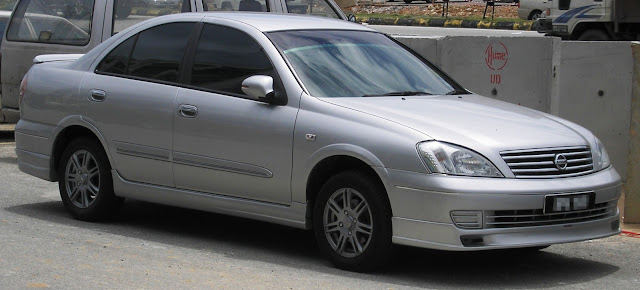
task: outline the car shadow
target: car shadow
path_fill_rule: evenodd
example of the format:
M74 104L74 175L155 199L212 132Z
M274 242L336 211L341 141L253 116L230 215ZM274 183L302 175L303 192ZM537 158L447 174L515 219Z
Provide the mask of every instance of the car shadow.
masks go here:
M538 252L526 252L514 250L500 250L473 252L453 252L421 249L408 247L396 247L394 255L388 266L374 273L351 273L334 268L320 254L316 246L312 232L268 223L233 217L136 201L127 200L121 212L109 222L89 223L75 220L68 215L61 202L50 202L27 204L6 208L10 212L58 224L103 232L181 247L208 251L236 259L261 261L296 268L301 268L327 274L413 287L446 288L539 288L584 283L607 276L619 270L617 266L586 259L570 257L545 250Z
M0 143L7 142L14 142L15 138L14 132L12 129L11 131L7 130L0 130Z

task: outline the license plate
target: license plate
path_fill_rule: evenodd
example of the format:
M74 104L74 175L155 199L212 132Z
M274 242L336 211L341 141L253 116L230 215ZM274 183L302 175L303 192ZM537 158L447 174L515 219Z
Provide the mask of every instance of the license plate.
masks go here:
M544 213L546 214L564 212L568 212L585 210L592 209L595 203L595 193L581 193L579 194L567 194L549 195L545 196L545 202Z

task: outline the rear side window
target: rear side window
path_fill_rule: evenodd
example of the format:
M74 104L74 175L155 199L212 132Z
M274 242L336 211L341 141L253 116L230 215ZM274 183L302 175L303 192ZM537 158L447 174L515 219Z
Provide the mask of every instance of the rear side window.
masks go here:
M135 24L160 15L174 14L184 12L190 12L189 0L114 0L113 9L113 16L112 36L127 28Z
M178 81L179 71L191 33L194 27L195 23L171 23L154 27L144 31L134 36L123 42L111 51L100 63L97 67L96 72L101 73L120 75L174 83Z
M192 68L190 85L218 92L244 95L241 89L242 80L254 75L272 75L273 71L272 64L258 43L248 35L238 30L221 26L206 24L203 29L196 51Z
M108 54L97 67L97 71L110 74L122 75L126 74L131 52L135 43L137 39L138 35L130 38L124 42L119 45Z
M7 39L13 41L44 43L62 44L82 46L87 45L90 39L92 18L94 9L94 0L53 0L49 1L27 0L22 0L16 8L7 32Z
M340 17L337 13L329 4L326 0L290 0L285 2L289 13L300 14L305 14L339 19Z

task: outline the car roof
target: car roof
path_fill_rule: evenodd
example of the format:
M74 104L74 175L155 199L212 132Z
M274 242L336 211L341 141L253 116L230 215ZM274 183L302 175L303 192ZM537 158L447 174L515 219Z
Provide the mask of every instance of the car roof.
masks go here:
M254 27L262 32L266 32L288 30L306 30L311 29L334 30L349 30L376 31L363 25L343 20L317 16L273 13L247 12L204 12L200 13L194 13L204 16L202 21L207 22L207 19L223 19L240 22Z

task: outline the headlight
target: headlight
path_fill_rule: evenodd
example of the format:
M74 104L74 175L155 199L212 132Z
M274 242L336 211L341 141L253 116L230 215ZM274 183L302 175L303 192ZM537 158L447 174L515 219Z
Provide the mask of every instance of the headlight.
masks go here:
M600 140L596 137L595 138L595 149L594 147L592 151L594 166L594 171L598 171L606 168L610 166L611 165L610 160L608 154L605 149Z
M418 150L421 157L428 169L433 173L470 176L495 177L503 177L499 170L488 160L480 154L465 148L445 143L434 141L426 141L418 144Z

